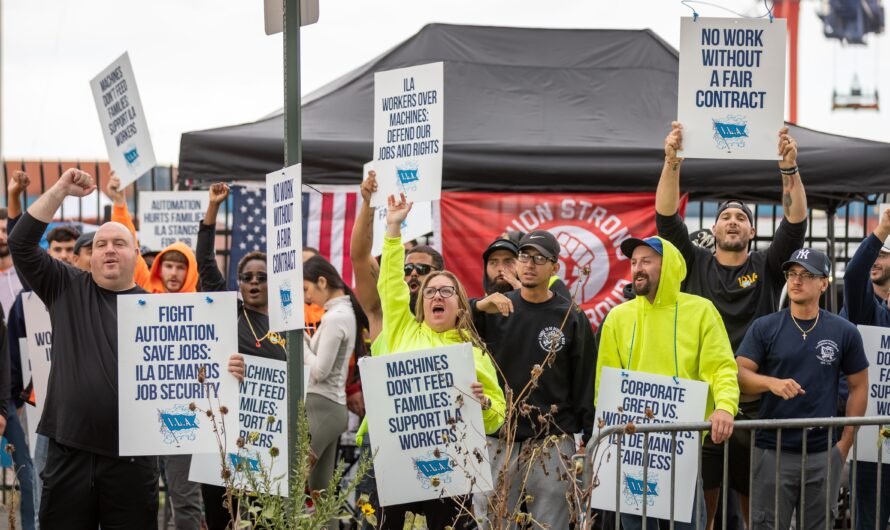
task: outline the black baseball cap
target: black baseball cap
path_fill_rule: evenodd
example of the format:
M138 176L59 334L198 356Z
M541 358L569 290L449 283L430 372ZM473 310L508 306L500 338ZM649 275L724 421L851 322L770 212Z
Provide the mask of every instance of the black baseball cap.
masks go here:
M520 250L529 247L534 248L547 258L558 259L560 252L560 244L550 232L543 230L537 230L525 234L520 241L518 246Z
M782 264L782 270L787 271L790 266L797 264L801 266L809 272L818 276L829 276L831 271L831 266L830 261L827 255L819 250L808 248L803 248L793 252L791 258Z
M519 249L515 242L511 240L499 238L492 242L484 252L483 255L483 262L487 262L491 254L499 250L504 250L509 252L518 257Z
M728 200L719 205L717 213L717 217L719 218L723 211L730 208L736 208L742 210L748 218L749 222L753 225L753 214L749 207L741 201L737 200Z
M634 251L637 247L644 245L650 247L660 255L663 255L663 243L658 237L652 236L644 239L634 238L630 238L623 241L620 246L621 251L627 258L631 258Z
M90 233L85 233L79 236L75 243L73 251L76 256L79 252L84 246L92 247L95 234L95 232L88 232Z

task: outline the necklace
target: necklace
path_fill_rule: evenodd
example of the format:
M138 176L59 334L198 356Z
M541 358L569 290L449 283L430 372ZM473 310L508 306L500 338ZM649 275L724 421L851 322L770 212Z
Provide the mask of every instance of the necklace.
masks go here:
M818 312L814 323L808 330L804 331L798 323L793 315L789 312L793 322L802 334L803 340L806 340L808 333L812 332L818 323L819 318L819 314Z
M268 339L271 344L276 345L280 345L284 348L287 341L279 334L270 330L261 338L257 337L256 333L249 318L245 307L242 311L250 329L252 334L256 341L256 347L260 349L262 341Z

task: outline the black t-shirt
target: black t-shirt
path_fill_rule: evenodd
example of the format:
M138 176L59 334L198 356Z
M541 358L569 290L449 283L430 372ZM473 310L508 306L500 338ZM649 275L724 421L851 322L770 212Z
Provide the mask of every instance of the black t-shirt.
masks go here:
M797 320L797 327L792 320L789 309L757 319L750 328L737 352L737 356L748 358L757 363L759 374L782 379L793 379L807 392L788 401L769 392L763 394L758 417L764 419L832 417L836 415L839 374L856 374L869 367L861 337L856 327L846 320L821 309L817 320ZM827 451L827 428L815 428L808 431L807 452ZM782 436L782 449L799 453L802 448L802 434L800 429L784 429ZM755 443L759 448L776 449L776 430L758 430ZM805 340L798 326L806 331L812 327Z
M514 313L509 317L474 312L474 320L478 331L500 369L499 376L502 387L507 383L514 393L513 400L519 401L519 394L529 382L534 364L542 365L543 370L538 387L532 390L526 402L534 409L529 415L518 417L516 437L518 441L550 434L583 433L586 440L592 431L595 414L593 403L593 382L595 378L596 348L589 322L583 312L568 300L557 294L544 303L531 303L522 299L519 289L504 294L513 302ZM549 432L541 432L537 416L551 414L554 422L560 429L550 428ZM555 360L551 368L543 365L554 339L556 346ZM565 319L565 326L559 331Z
M680 250L686 262L687 274L682 286L683 292L698 295L708 299L715 305L723 319L733 350L737 350L749 326L756 318L773 313L778 307L778 300L785 282L781 267L794 251L804 246L806 222L792 223L783 218L776 231L772 242L766 250L750 252L748 258L742 265L731 267L721 265L709 250L696 246L690 241L687 227L678 213L668 217L656 213L658 234L672 243Z
M119 456L117 301L118 295L144 293L139 286L120 292L100 288L89 274L52 258L38 245L47 224L36 220L26 212L9 238L9 245L19 274L25 278L48 308L53 329L52 362L45 405L37 431L63 445L108 456Z

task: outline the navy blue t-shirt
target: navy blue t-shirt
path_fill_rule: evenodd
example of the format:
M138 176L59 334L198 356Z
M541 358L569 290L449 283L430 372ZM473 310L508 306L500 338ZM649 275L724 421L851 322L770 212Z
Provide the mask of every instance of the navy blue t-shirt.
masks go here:
M763 393L759 414L760 419L835 417L838 393L838 378L840 374L854 374L869 367L861 337L856 327L849 322L824 310L820 310L817 324L804 340L801 332L792 320L789 309L756 319L745 336L736 354L757 362L759 374L782 379L793 379L807 392L787 401L769 392ZM828 450L827 428L814 428L807 433L807 452L818 452ZM798 429L787 429L782 432L782 451L802 452L802 431ZM765 449L776 449L776 430L759 430L756 435L756 446ZM813 320L797 320L802 330L808 330L817 322Z

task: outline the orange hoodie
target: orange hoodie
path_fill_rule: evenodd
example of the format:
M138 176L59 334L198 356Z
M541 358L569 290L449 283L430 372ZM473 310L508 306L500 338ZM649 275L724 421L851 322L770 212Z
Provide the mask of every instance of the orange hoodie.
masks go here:
M177 250L187 257L188 265L186 277L183 287L177 292L196 292L199 277L197 263L193 250L181 242L177 242L167 247L156 256L151 269L149 269L142 255L137 256L134 278L135 283L152 294L167 293L160 276L161 258L163 254L171 250ZM111 220L122 224L128 228L136 239L136 231L126 204L119 205L115 204L112 210Z

